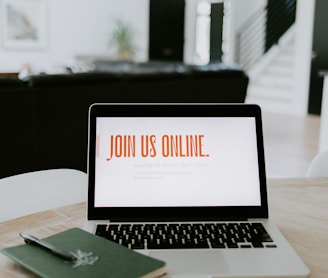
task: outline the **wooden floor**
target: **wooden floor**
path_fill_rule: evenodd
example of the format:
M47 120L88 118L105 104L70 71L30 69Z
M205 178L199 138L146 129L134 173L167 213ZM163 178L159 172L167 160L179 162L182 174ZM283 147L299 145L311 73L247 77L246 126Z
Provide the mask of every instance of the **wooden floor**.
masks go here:
M318 151L318 146L320 123L320 116L310 115L306 117L291 116L287 115L263 112L263 121L264 143L267 176L268 178L291 177L300 177L305 176L306 171L311 161Z

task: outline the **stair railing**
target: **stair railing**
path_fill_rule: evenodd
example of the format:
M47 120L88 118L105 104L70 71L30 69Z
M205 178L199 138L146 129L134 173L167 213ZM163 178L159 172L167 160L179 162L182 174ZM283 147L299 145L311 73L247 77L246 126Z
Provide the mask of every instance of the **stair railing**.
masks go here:
M262 56L273 46L277 44L282 35L292 26L295 21L296 9L296 0L269 0L267 5L258 10L249 18L237 32L236 35L235 60L239 64L247 71L255 64L259 61Z

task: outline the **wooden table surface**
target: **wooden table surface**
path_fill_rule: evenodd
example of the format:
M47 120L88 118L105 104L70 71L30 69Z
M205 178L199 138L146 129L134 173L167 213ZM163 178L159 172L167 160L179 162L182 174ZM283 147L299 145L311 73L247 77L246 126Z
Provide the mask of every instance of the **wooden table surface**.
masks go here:
M268 189L269 211L270 217L278 227L311 271L311 277L318 278L328 277L328 178L295 178L291 179L273 179L268 181ZM73 227L83 227L85 221L86 209L86 203L78 204L35 214L0 223L0 248L8 247L22 243L22 239L17 234L22 231L29 233L41 238L46 237ZM34 277L31 273L14 263L8 258L0 253L0 277Z

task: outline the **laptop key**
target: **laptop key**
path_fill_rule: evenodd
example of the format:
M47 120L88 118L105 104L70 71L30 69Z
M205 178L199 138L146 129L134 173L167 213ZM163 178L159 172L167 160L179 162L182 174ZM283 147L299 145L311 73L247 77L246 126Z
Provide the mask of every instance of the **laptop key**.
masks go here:
M262 243L260 242L254 241L256 242L252 242L253 247L256 248L263 248L264 247Z
M252 248L252 245L250 244L240 244L240 248Z
M107 225L97 225L97 226L95 234L99 236L104 237L107 232Z
M211 247L214 248L226 248L226 245L223 243L211 241Z
M226 243L228 248L239 248L238 244L237 244L233 242L228 242Z
M277 248L277 245L275 244L267 244L266 247L269 248Z
M139 241L141 242L136 242L130 245L131 249L145 249L145 245L144 242L143 242Z

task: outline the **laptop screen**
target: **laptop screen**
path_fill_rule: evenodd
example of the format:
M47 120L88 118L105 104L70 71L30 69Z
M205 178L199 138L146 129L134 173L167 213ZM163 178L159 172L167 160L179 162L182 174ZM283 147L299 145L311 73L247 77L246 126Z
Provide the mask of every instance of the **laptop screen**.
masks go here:
M89 155L89 182L92 188L89 200L92 204L92 211L125 212L136 210L142 212L155 208L160 212L170 208L176 211L191 209L203 208L207 210L223 208L260 208L263 204L263 193L261 189L261 173L264 169L259 162L259 157L263 156L261 133L259 143L258 120L256 114L242 112L244 105L199 105L178 105L108 105L102 105L101 113L95 113L90 120L91 141ZM201 112L205 106L209 110ZM177 108L182 109L178 113Z

